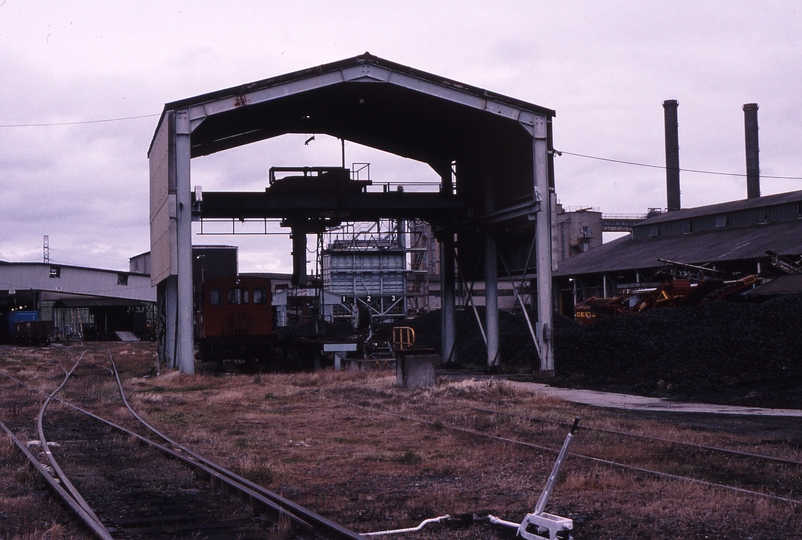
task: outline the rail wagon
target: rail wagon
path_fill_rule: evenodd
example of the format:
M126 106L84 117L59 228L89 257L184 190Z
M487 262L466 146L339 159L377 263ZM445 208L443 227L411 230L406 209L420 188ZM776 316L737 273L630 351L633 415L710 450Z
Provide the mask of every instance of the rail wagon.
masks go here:
M273 340L273 324L271 283L269 279L251 276L230 276L214 278L204 281L201 288L196 321L196 339L199 359L264 359L269 358Z

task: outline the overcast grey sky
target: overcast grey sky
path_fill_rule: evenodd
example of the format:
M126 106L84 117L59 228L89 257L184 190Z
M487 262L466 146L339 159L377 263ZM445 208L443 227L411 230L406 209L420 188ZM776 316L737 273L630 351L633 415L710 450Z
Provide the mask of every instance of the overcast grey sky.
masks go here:
M563 154L555 163L558 200L568 207L593 206L607 213L642 213L651 207L666 207L664 170L574 156L569 153L651 165L664 166L663 100L678 99L681 168L734 174L730 176L682 172L682 206L691 207L746 198L742 104L759 103L762 195L802 189L802 3L791 1L506 1L440 0L236 1L227 2L152 0L124 1L0 0L0 261L42 261L42 236L49 235L51 260L61 263L126 270L128 257L149 250L147 150L164 103L366 53L556 110L554 144ZM339 165L341 153L335 141L318 140L307 146L299 134L193 160L192 182L208 189L263 189L268 168L275 165ZM240 271L290 271L290 246L275 238L250 237L242 241ZM420 165L349 144L348 162L370 161L373 180L425 179L432 172ZM235 237L195 237L194 243L237 243Z

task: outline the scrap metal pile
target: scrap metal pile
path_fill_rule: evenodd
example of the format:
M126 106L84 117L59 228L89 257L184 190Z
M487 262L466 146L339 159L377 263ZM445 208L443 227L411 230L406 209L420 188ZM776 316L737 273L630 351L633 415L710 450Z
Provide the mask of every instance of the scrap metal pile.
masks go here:
M688 306L698 305L715 300L722 299L742 291L758 281L758 275L751 275L729 282L719 279L705 279L693 284L690 279L674 279L659 286L644 290L637 289L611 298L602 298L592 297L576 304L575 309L576 319L580 322L587 324L593 323L603 317L624 314L638 314L654 308Z

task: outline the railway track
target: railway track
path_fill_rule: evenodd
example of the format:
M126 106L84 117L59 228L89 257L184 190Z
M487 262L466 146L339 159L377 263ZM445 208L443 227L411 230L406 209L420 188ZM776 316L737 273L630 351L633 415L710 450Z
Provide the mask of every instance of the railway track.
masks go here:
M790 473L802 473L802 461L750 451L715 446L588 425L580 427L591 444L598 440L602 448L594 453L575 453L575 457L629 470L691 482L703 483L721 489L727 489L747 494L802 506L802 492L796 482L785 479ZM490 409L474 408L473 410L482 415L513 417L526 423L533 424L543 423L564 427L571 425L564 422ZM652 458L644 461L643 466L638 458L629 458L619 450L629 447L632 441L637 441L640 446L651 450ZM610 460L608 448L615 448L619 461ZM767 484L775 486L772 492L756 491ZM735 473L736 470L748 470L749 474ZM650 468L657 461L661 467Z
M132 410L126 400L112 357L99 355L82 364L85 352L66 374L59 388L50 394L35 389L19 379L4 372L3 403L16 403L9 416L0 426L61 498L98 538L179 538L238 539L277 538L358 539L358 535L204 458L160 433ZM59 391L75 385L83 402L99 401L90 393L93 378L108 378L111 372L117 379L121 403L129 409L132 419L125 428L75 404L58 398ZM34 426L25 413L35 406L37 395L42 403Z
M591 426L581 426L575 450L569 453L571 458L639 474L644 474L676 481L699 484L716 489L733 491L747 496L772 500L802 508L802 490L798 481L802 473L802 461L728 448L724 448ZM529 416L496 409L471 408L472 414L465 412L446 423L421 411L414 415L382 410L334 398L328 398L338 403L398 418L406 421L430 425L481 438L489 438L515 445L556 453L560 450L559 437L570 424L565 422ZM513 436L509 436L509 425L499 428L508 422L499 418L515 419L518 423ZM554 436L532 426L536 424L548 424L559 429L553 431ZM634 440L638 441L638 455L627 454L627 449Z
M267 471L265 484L362 532L413 527L427 518L447 514L459 518L476 514L462 523L447 520L404 535L407 540L442 537L476 540L501 539L507 534L474 517L492 515L515 522L532 510L532 493L539 493L568 427L560 421L578 415L583 417L549 512L575 519L574 538L614 538L625 529L659 538L666 530L678 530L676 537L723 537L784 538L797 529L802 515L799 492L802 476L799 430L780 423L754 434L741 431L708 432L701 416L684 426L669 418L654 421L548 400L488 384L458 384L411 392L391 388L390 376L323 373L274 376L246 375L188 378L173 374L158 378L142 377L149 367L145 358L122 361L123 347L115 348L134 406L193 446L254 478ZM102 428L131 447L146 444L136 436L157 439L133 414L119 415L123 405L108 355L96 352L79 365L58 396L101 417L114 418L137 436L113 428ZM44 398L6 378L0 393L12 387L22 399L12 412L5 404L0 410L0 419L12 424L23 418L35 433L35 417ZM221 490L214 471L192 473L203 489ZM51 366L39 388L50 394L62 379ZM52 430L48 423L70 407L55 401L45 414L45 434ZM194 461L190 452L160 438L159 443ZM223 496L226 501L257 517L263 512ZM325 537L299 525L292 534ZM684 501L695 508L689 518L680 507ZM22 369L19 378L34 386L34 380ZM698 508L714 508L721 516L704 513ZM749 525L757 523L766 529L757 531ZM266 460L263 468L252 456ZM0 508L0 538L4 519ZM729 525L734 519L747 525ZM745 418L745 426L758 426ZM168 503L159 505L169 514Z
M791 505L795 512L802 510L802 491L800 481L802 474L802 457L789 458L756 451L714 446L664 437L645 435L620 429L609 429L585 424L579 427L578 448L569 454L572 458L587 463L618 469L637 476L644 475L738 493L742 495ZM570 428L570 422L538 417L499 408L468 407L444 422L444 411L438 410L433 416L429 410L407 407L405 412L386 410L329 396L331 401L377 414L383 414L410 422L433 426L480 438L488 438L515 445L555 453L559 451L560 430ZM798 448L798 443L790 440L779 447ZM631 446L638 446L638 455L627 452ZM544 431L543 425L551 426Z

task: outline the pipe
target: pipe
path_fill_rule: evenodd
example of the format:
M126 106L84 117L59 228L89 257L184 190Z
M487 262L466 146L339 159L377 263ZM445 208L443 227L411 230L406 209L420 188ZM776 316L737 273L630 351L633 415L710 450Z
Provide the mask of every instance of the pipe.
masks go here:
M417 527L402 529L379 531L377 532L361 533L362 536L374 536L394 534L412 532L419 531L425 526L432 523L437 523L451 519L450 515L446 515L435 518L427 519L420 523Z
M487 517L490 523L496 525L500 525L510 527L517 529L519 528L520 524L501 519L489 514Z

